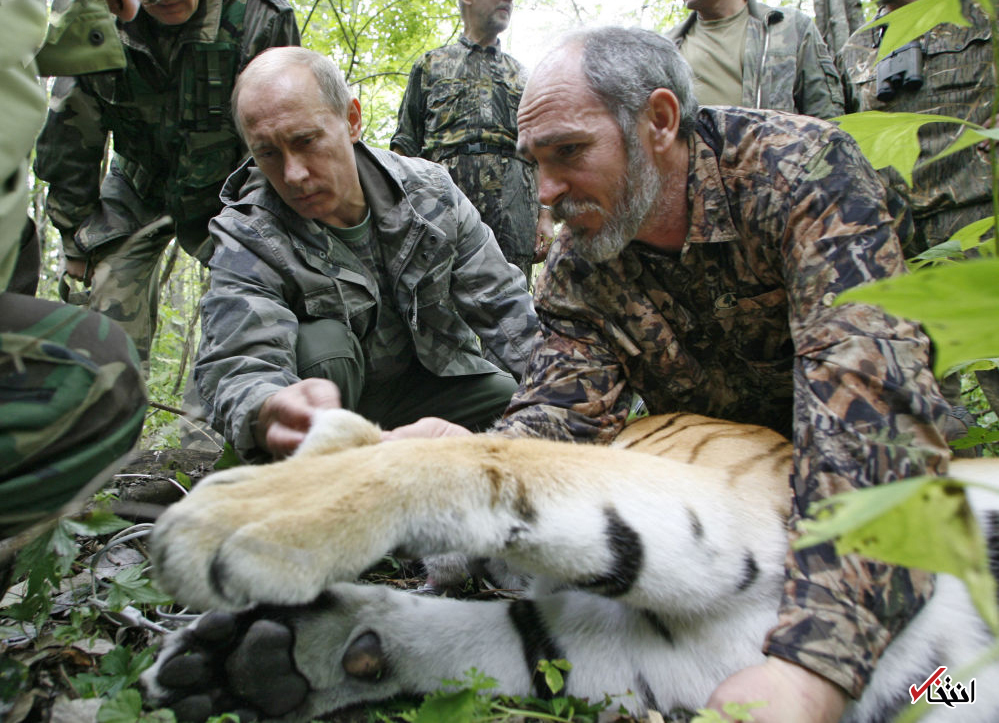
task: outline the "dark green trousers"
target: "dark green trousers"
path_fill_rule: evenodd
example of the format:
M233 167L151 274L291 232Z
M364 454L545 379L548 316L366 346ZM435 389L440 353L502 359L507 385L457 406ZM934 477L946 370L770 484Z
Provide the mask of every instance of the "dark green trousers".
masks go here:
M366 383L363 350L357 337L341 322L330 319L322 319L300 324L297 346L298 374L301 378L326 378L339 386L342 405L389 430L429 416L439 417L476 431L483 431L503 414L518 384L509 373L500 372L460 376L439 377L428 371L415 359L404 372L393 378L373 384Z

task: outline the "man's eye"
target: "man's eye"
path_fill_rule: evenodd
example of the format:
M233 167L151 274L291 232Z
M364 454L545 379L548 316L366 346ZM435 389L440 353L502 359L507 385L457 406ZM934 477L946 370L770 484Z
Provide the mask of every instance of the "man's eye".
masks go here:
M577 154L580 148L578 144L567 144L558 147L557 154L561 159L569 158Z

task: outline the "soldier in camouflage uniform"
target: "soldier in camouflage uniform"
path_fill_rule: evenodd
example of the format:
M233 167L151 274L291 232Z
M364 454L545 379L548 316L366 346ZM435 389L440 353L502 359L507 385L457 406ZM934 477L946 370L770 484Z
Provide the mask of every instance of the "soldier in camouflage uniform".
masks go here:
M292 8L283 0L180 0L145 5L135 21L117 27L125 45L128 64L124 70L56 80L49 115L37 144L36 174L50 183L46 211L62 235L67 271L75 277L93 281L88 306L120 322L135 342L146 364L156 321L159 256L174 235L183 248L206 264L212 248L207 241L207 221L222 208L217 195L226 176L236 167L245 151L232 125L227 101L239 69L264 48L300 42ZM100 176L108 132L113 132L115 155L103 183Z
M894 84L879 88L877 56L884 27L854 32L837 59L846 72L847 110L918 113L951 116L982 125L992 120L996 84L991 33L987 16L973 0L962 0L962 11L971 24L967 28L948 23L935 26L897 56L919 59L920 83L902 77ZM888 167L879 172L883 181L907 200L912 210L915 226L913 241L904 249L909 257L947 240L962 227L993 215L991 170L988 154L977 147L970 147L914 170L911 188L894 168ZM953 144L964 128L954 123L928 123L919 129L920 159L926 161ZM994 411L999 412L999 371L989 370L975 373ZM946 397L956 405L961 405L960 378L956 373L941 382ZM878 16L907 4L910 0L883 2ZM961 406L956 407L966 422L974 424L974 417ZM958 454L975 455L971 450Z
M695 96L702 105L728 105L793 112L831 119L844 111L841 80L832 57L812 19L801 11L792 7L771 7L752 0L686 0L687 7L695 11L681 24L667 34L677 44L695 72Z
M918 113L951 116L982 125L991 119L996 82L992 53L992 39L988 19L974 1L962 0L962 10L972 25L963 27L948 23L935 26L915 42L914 56L921 59L921 83L886 87L879 100L876 60L884 27L865 29L853 34L837 58L847 79L847 110ZM912 247L905 249L913 255L947 240L963 226L992 215L992 179L987 155L973 146L915 170L911 189L893 167L881 170L883 180L910 202L916 229ZM929 159L951 145L964 128L950 123L928 123L919 130L920 160ZM907 0L883 3L879 15L907 4Z
M948 411L929 367L929 341L917 325L862 304L834 305L837 294L858 284L904 272L899 220L907 215L890 207L883 186L851 138L831 125L802 116L746 109L697 107L692 96L690 71L672 43L648 31L605 29L574 36L535 70L518 113L521 153L537 163L540 197L573 232L556 241L537 285L536 300L541 330L524 379L498 429L501 433L609 443L625 423L632 391L642 395L652 413L687 411L773 427L793 439L795 517L806 516L810 505L833 494L947 468L948 448L938 429ZM887 643L921 606L932 589L931 575L850 556L839 558L828 544L790 553L780 616L766 643L767 662L726 680L711 701L768 699L770 706L753 713L760 721L838 721L846 695L859 697Z
M129 451L140 434L145 410L145 392L134 347L121 329L104 317L73 307L5 291L0 294L0 539L12 535L56 511L94 483L105 482L108 470ZM44 116L45 93L35 76L35 65L29 61L45 33L45 7L36 0L6 0L0 7L0 91L6 101L0 123L0 176L4 181L0 198L0 289L6 289L16 262L27 205L27 157ZM55 3L55 22L42 55L47 63L60 62L65 54L97 71L120 67L123 55L116 36L107 44L94 42L93 30L114 25L104 0L79 4L64 15L66 3ZM64 32L70 15L86 32ZM10 550L0 547L0 579Z
M331 60L305 49L282 48L262 53L239 78L233 100L239 126L254 156L229 178L222 192L225 208L209 225L216 248L211 264L211 287L202 304L203 339L195 369L198 388L215 426L245 459L253 461L290 453L304 436L315 408L342 405L390 428L430 415L484 429L502 413L513 391L523 371L537 324L524 277L505 261L491 232L441 166L368 147L360 141L360 106ZM481 356L479 339L507 369L502 371Z
M553 235L550 214L539 207L533 173L528 165L516 157L516 112L527 75L525 69L516 59L501 51L498 36L509 25L512 3L507 0L458 0L465 31L457 43L426 52L413 67L398 116L398 126L389 147L401 155L424 157L445 166L456 184L466 194L494 234L506 259L521 269L529 281L536 254L547 250Z

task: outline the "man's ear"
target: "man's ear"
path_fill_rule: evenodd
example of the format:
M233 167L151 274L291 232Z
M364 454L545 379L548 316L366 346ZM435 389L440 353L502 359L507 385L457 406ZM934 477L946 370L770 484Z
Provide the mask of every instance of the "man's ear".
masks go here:
M650 94L646 108L646 112L649 125L649 139L652 152L662 152L671 147L678 134L680 119L680 112L679 101L673 92L665 88L657 88Z
M356 143L360 138L362 130L362 116L360 103L357 98L352 98L347 111L347 121L351 143Z

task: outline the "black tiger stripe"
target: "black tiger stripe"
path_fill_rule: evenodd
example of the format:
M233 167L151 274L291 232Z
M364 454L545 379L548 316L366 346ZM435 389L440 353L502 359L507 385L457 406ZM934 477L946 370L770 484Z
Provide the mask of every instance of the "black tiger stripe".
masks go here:
M986 549L989 561L989 567L990 571L995 578L999 581L999 512L991 511L986 514L986 523L984 533L986 540ZM997 590L997 602L999 602L999 590Z
M538 669L538 665L541 660L555 660L564 658L565 656L544 620L535 602L528 599L519 599L509 605L509 615L516 631L520 638L525 660L532 682L532 686L537 697L546 700L551 700L555 695L547 685L543 674ZM568 680L569 671L563 671L563 679Z
M642 673L639 673L635 683L635 691L640 701L643 708L647 710L662 711L658 703L650 684Z
M672 632L663 619L651 610L643 609L642 614L645 619L653 629L665 642L671 646L675 643Z
M639 534L625 522L613 507L605 507L604 512L606 523L604 534L613 558L610 569L604 574L590 579L576 583L577 587L593 591L608 597L618 597L629 592L637 580L644 562L644 549Z
M747 550L744 555L743 565L744 569L743 576L736 589L741 592L750 587L757 579L759 575L759 568L754 556Z
M695 511L689 507L684 507L690 522L694 538L699 540L703 539L704 533L704 529L703 524Z
M623 448L627 449L641 443L657 437L662 433L669 429L677 423L682 416L688 416L682 413L678 413L663 424L641 437L629 441Z

